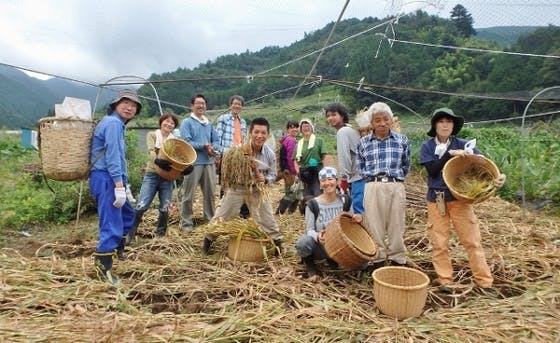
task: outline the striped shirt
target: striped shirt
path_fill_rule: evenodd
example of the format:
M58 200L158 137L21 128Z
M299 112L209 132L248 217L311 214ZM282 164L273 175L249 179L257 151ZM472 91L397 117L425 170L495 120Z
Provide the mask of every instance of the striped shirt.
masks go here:
M219 145L218 152L222 153L229 148L233 146L234 126L234 117L232 113L227 113L222 115L217 119L216 128L217 133L219 138ZM242 141L245 141L247 134L247 125L246 120L239 117L240 121L241 133L241 137Z
M408 138L403 134L390 131L389 136L384 139L379 139L372 133L362 137L358 143L357 152L360 170L361 174L364 179L382 174L404 181L404 180L410 169L410 148Z

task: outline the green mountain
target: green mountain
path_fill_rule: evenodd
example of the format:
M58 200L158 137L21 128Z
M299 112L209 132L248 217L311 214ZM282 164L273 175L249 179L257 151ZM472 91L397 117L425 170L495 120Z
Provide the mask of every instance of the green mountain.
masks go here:
M180 68L175 71L151 76L160 97L170 103L186 104L192 94L201 93L208 97L209 109L226 107L231 94L241 94L252 103L273 103L279 113L292 110L284 107L285 100L297 95L315 94L319 97L325 86L336 88L339 100L347 105L353 114L376 100L389 102L396 114L426 117L437 107L448 106L465 115L467 120L500 118L518 115L536 91L560 82L558 59L495 53L504 49L497 42L482 37L492 34L496 37L509 32L508 39L516 39L508 50L526 53L558 56L560 52L560 28L556 26L507 30L507 28L483 29L479 36L465 36L452 21L418 11L402 17L391 28L378 18L349 19L339 22L329 42L330 46L325 50L312 72L310 79L306 79L334 23L316 31L306 34L304 38L286 47L270 46L257 51L222 56L191 69ZM148 102L143 115L157 115L156 104ZM549 111L554 105L534 103L536 110ZM139 93L153 98L152 89L143 85ZM165 105L178 113L183 113L183 108ZM471 48L476 51L463 50L459 47Z
M476 29L476 37L482 39L495 42L503 48L509 47L515 43L520 36L534 31L539 27L529 26L500 26L498 27L482 28Z
M61 103L66 96L88 99L93 106L97 92L97 88L61 79L52 78L48 80L40 80L29 76L16 68L0 65L0 128L15 129L22 127L35 128L39 119L48 115L54 112L54 103ZM106 92L101 94L99 104L105 104L110 101L111 96Z

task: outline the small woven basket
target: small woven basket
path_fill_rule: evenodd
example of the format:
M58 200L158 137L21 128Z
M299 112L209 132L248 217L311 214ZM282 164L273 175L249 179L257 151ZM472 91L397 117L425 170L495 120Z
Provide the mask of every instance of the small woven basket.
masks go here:
M90 168L90 154L91 144L95 123L91 121L80 119L76 117L66 118L46 117L39 120L39 150L43 172L47 178L60 181L72 181L86 179Z
M372 275L374 283L374 296L378 309L384 314L399 319L399 320L418 316L422 313L427 297L427 289L429 282L428 276L424 273L415 269L404 267L382 267L374 271Z
M175 180L179 178L187 167L195 162L197 157L197 154L195 150L190 144L179 138L169 138L163 143L163 147L159 151L158 158L169 161L171 165L171 169L167 171L156 166L158 175L167 180Z
M500 171L493 161L481 155L468 155L464 156L456 156L450 159L444 166L442 173L444 181L455 198L459 200L463 200L474 203L479 203L493 196L496 192L497 188L493 186L492 181L499 175ZM468 174L472 174L473 170L477 174L490 176L491 180L484 180L488 182L490 187L483 192L481 192L475 195L470 195L465 193L459 189L460 179Z
M352 269L360 266L376 258L377 252L376 246L374 241L365 228L361 224L351 221L352 217L350 214L343 212L330 222L326 229L324 236L325 240L325 249L328 255L340 265L346 268Z
M238 237L231 237L228 244L228 257L234 261L249 262L258 262L263 260L266 258L267 244L269 241L266 239L256 239L245 236Z

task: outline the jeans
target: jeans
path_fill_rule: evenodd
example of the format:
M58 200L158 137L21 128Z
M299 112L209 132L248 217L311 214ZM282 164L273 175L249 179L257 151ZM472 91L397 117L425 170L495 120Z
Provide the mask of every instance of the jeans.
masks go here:
M156 173L148 172L143 177L140 194L136 208L137 211L146 211L150 206L156 193L158 193L159 199L159 212L167 212L170 204L171 204L172 194L174 185L174 181L167 180L161 177Z

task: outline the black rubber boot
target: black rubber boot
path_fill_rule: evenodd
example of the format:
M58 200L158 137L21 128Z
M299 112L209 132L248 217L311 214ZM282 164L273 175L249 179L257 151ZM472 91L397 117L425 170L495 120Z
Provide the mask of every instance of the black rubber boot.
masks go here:
M124 251L125 253L125 246L127 241L127 237L129 236L123 236L116 250L116 253L119 260L124 260L125 258Z
M298 201L296 200L295 200L289 205L288 212L290 214L294 213L297 209L298 205Z
M274 239L275 250L274 255L277 257L281 255L282 251L282 243L280 239L276 239L275 241Z
M337 262L330 258L328 258L326 259L327 263L328 264L330 269L335 270L339 268L339 264Z
M94 253L95 260L94 265L95 263L95 270L98 278L102 281L108 282L114 286L119 286L120 282L117 276L113 275L112 271L113 259L114 254L115 256L115 251L103 253L99 252Z
M301 201L300 200L299 208L301 215L305 215L305 210L307 205L307 201L315 197L311 195L305 195Z
M163 212L164 211L159 211L158 222L156 232L156 236L159 237L163 237L166 235L167 229L168 224L169 214L167 211Z
M291 202L287 200L283 199L281 199L278 206L276 213L276 215L284 214L288 208L291 204Z
M208 255L210 254L211 247L213 242L212 240L206 237L204 237L204 239L202 249L203 254Z
M316 275L319 275L319 271L312 256L307 256L309 257L302 258L302 260L304 263L305 264L308 277L312 277Z
M139 226L142 220L143 214L147 211L143 210L137 210L135 213L135 219L132 227L130 231L127 235L126 241L126 245L130 245L135 239L136 233Z

